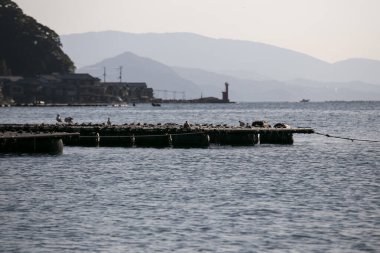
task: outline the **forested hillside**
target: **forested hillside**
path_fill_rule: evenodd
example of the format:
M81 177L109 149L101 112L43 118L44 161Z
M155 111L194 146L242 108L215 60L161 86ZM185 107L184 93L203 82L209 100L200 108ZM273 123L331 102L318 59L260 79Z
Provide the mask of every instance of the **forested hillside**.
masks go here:
M24 14L17 4L9 0L0 0L0 75L11 75L32 76L38 74L45 74L55 72L62 73L73 72L75 68L74 64L68 56L62 51L62 47L59 36L51 29L39 23L33 18Z

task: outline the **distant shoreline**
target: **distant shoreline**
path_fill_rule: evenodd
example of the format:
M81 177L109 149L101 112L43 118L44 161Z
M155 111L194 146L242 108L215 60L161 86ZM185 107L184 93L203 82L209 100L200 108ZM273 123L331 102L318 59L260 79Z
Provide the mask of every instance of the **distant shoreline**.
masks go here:
M248 103L290 103L301 104L324 103L342 103L365 102L370 102L368 103L380 102L380 100L346 100L348 101L342 100L333 100L329 101L314 101L305 103L298 101L245 101L223 102L191 102L193 101L186 102L180 101L182 102L160 102L160 104L217 104L225 104ZM0 104L0 107L109 107L134 107L133 103L119 104L112 104L96 103L74 104L54 103L48 104ZM145 105L149 105L152 103L144 102L139 103L135 103L136 106L141 104Z

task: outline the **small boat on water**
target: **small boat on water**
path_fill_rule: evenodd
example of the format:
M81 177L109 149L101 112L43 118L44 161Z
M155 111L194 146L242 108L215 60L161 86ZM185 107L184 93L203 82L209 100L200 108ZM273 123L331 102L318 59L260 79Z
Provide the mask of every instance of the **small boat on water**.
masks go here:
M41 100L37 101L36 101L32 104L35 106L44 106L45 104L45 102Z
M299 102L310 102L310 99L303 99Z
M161 104L159 103L152 103L152 106L161 106Z

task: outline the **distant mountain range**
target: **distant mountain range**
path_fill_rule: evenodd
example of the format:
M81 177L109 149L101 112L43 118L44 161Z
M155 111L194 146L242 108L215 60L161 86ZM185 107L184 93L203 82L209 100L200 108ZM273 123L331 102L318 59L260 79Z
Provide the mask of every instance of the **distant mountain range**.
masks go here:
M148 86L156 90L166 90L184 92L189 98L199 97L202 91L200 87L191 81L183 78L175 71L171 68L158 62L147 58L141 57L129 52L126 52L115 57L106 59L95 64L81 68L76 71L79 73L88 73L103 80L104 66L106 69L106 81L113 82L118 82L120 73L118 68L122 65L122 80L128 82L146 82ZM172 98L172 94L166 94L168 98ZM178 98L182 98L182 94L178 94Z
M225 81L229 81L231 85L231 99L239 101L297 101L302 98L309 98L313 100L380 100L380 61L361 59L351 59L331 64L301 53L261 43L222 39L215 39L188 33L146 34L136 34L111 31L68 35L61 36L64 50L79 67L78 72L88 72L101 78L103 71L103 65L107 67L108 76L115 81L118 76L116 68L122 65L126 80L131 81L146 81L152 88L182 91L186 91L188 97L199 97L201 93L205 96L211 95L219 97Z
M340 100L380 100L380 86L365 83L358 81L347 82L343 83L337 82L322 82L300 79L286 82L273 80L254 80L242 79L227 75L209 72L197 69L181 68L178 67L173 69L181 76L198 84L202 89L204 95L211 96L220 96L221 86L224 80L228 80L230 84L231 98L234 101L299 101L303 98L307 98L313 101Z

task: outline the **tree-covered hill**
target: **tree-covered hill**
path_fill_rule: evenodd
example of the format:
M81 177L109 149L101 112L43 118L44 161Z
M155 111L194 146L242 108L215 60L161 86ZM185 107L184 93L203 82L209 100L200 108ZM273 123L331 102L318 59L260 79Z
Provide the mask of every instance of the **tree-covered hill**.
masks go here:
M62 47L59 36L52 30L45 26L39 23L33 18L24 14L17 4L9 0L0 0L0 75L10 75L33 76L39 74L46 74L54 72L63 73L73 72L75 67L70 58L62 51Z

